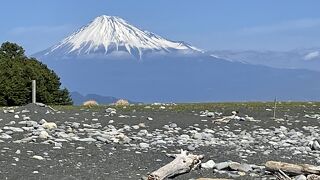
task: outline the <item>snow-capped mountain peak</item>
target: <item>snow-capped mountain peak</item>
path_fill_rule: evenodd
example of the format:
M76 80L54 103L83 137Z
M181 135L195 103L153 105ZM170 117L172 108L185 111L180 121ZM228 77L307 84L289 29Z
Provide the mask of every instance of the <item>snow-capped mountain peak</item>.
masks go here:
M52 47L40 53L40 56L78 56L94 54L105 55L115 52L124 52L139 58L143 55L152 52L163 52L167 53L174 52L202 52L201 50L182 42L170 41L155 34L140 29L131 25L126 21L118 17L102 15L96 18L90 23Z

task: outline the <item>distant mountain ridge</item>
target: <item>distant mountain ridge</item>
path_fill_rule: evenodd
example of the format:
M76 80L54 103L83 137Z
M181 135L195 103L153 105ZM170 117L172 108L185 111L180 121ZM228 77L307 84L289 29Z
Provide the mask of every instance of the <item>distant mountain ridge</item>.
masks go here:
M115 103L120 98L116 98L111 96L103 96L95 94L88 94L84 96L78 92L71 92L71 97L73 101L74 105L81 105L86 101L90 100L94 100L98 102L100 104L108 104Z
M239 51L232 50L228 50L212 51L211 53L217 57L231 61L240 62L249 64L269 66L275 68L298 69L306 69L316 71L320 71L320 48L311 48L309 49L299 49L288 51L265 51L243 50L244 51L238 50Z

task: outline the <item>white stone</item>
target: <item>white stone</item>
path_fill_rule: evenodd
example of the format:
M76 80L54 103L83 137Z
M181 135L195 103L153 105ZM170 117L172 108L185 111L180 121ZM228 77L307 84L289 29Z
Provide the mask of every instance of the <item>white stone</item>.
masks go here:
M51 130L52 129L56 129L57 127L56 123L52 122L47 122L43 124L42 125L43 128Z
M46 123L48 122L44 119L41 119L39 122L40 126L41 125L45 123Z
M212 160L207 161L206 163L202 163L201 166L202 168L209 169L213 169L215 165L215 162Z
M144 149L149 148L149 144L145 143L141 143L139 144L140 148Z
M45 159L41 156L35 155L31 158L39 160L43 160Z
M41 131L38 137L41 139L47 139L49 136L48 132L46 131Z

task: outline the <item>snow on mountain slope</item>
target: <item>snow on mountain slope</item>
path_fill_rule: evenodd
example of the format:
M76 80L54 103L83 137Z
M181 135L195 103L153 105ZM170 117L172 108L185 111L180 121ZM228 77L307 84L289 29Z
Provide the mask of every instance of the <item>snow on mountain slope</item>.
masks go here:
M311 52L304 56L304 59L307 60L312 60L320 56L320 52L318 51L313 51L315 52Z
M119 17L116 17L103 15L96 18L90 23L52 47L35 55L43 57L48 56L78 56L95 54L104 55L110 54L114 52L122 52L140 58L145 54L152 52L162 52L166 53L175 52L182 52L186 53L191 52L202 52L201 50L182 42L178 42L170 41L152 33L138 29Z

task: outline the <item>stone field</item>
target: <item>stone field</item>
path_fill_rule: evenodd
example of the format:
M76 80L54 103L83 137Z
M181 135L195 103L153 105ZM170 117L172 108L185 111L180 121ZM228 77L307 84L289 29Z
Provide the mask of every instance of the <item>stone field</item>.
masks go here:
M31 104L21 107L0 107L0 179L41 179L50 180L61 179L65 180L106 179L114 180L133 179L143 179L152 172L174 160L166 154L179 154L181 149L186 150L190 153L204 156L198 167L187 173L173 177L174 179L183 180L206 178L248 179L276 179L274 174L266 169L265 165L267 161L279 161L298 164L305 163L315 165L320 164L320 140L319 136L320 114L320 103L278 103L276 111L276 118L273 118L273 103L224 103L202 104L163 104L116 106L99 106L90 108L82 107L68 107L59 106L51 107L41 104ZM292 176L293 179L304 179L306 176Z

